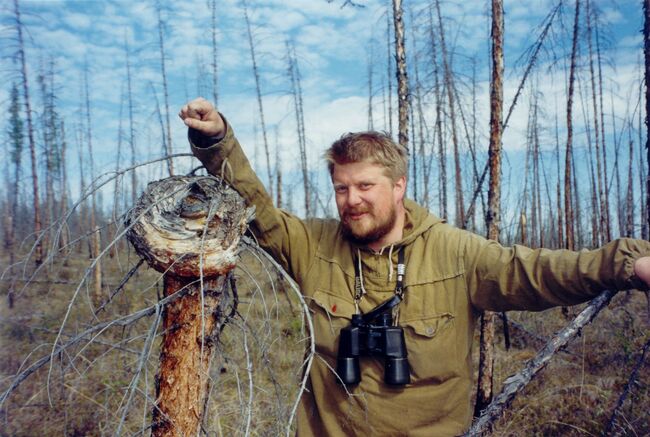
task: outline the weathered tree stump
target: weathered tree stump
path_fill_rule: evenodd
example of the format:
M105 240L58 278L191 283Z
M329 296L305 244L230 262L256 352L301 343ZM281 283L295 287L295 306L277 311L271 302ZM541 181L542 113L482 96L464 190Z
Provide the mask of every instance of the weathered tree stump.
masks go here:
M217 309L227 273L235 267L239 240L253 214L253 209L246 207L243 200L236 192L214 177L172 177L151 183L126 218L126 224L130 229L126 235L140 256L147 260L150 266L164 274L164 292L166 297L183 289L183 295L163 308L163 336L160 357L160 367L156 379L156 403L153 411L152 436L183 436L196 435L202 420L208 388L209 359L219 323Z

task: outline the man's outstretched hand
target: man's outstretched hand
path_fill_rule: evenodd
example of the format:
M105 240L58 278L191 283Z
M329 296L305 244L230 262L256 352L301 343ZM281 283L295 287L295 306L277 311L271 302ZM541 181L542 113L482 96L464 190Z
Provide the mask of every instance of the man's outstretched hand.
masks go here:
M650 287L650 257L646 256L647 257L642 257L636 260L634 264L634 272L638 278L645 282L649 289Z
M210 102L203 98L196 98L182 107L178 115L188 127L196 130L205 136L212 137L223 137L226 132L226 126L222 118L214 106Z

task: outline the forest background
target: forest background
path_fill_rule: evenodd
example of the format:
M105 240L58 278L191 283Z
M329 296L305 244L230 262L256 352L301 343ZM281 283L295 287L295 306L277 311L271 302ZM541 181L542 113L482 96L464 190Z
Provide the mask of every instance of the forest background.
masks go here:
M2 290L7 299L2 304L2 391L24 368L58 344L63 334L72 336L98 320L111 320L156 300L159 283L151 272L131 274L135 256L123 242L122 217L150 181L192 171L199 164L187 155L186 129L175 114L188 99L201 95L216 103L231 124L276 204L301 216L334 216L336 212L321 156L324 149L344 132L371 129L385 130L397 138L399 120L392 4L386 1L207 1L203 2L41 1L6 2L0 7L2 75L0 94L2 145ZM540 247L567 247L567 219L575 230L575 248L595 247L620 235L648 239L646 130L644 105L643 12L640 1L534 1L505 1L503 152L500 241ZM407 1L404 5L409 102L410 196L457 225L486 235L488 142L490 137L491 9L489 2ZM83 354L79 351L62 361L59 404L51 393L52 370L36 375L1 406L10 435L28 434L36 418L45 413L47 429L96 433L138 425L124 412L135 397L146 417L152 400L133 389L148 379L138 369L151 367L149 377L156 372L156 356L149 347L149 324L136 321L132 332L108 339L110 355L94 337L83 350L95 349L86 371L68 374ZM642 297L628 294L602 317L607 328L581 347L603 352L589 359L575 350L559 365L567 377L556 382L561 387L577 379L576 391L549 388L534 410L540 422L505 425L545 431L557 429L596 433L605 427L647 338ZM565 321L552 311L545 319L522 315L523 357L496 366L501 379L527 356L536 336L546 338ZM270 265L254 256L249 268L250 308L257 308L257 290L277 284ZM303 327L294 313L275 328L294 348L298 368ZM143 366L127 365L115 384L105 372L123 358L115 344L133 342L122 354L134 354ZM647 433L647 416L630 403L625 413L630 430ZM72 419L69 405L99 405L105 419L93 429L90 408ZM585 408L576 418L548 406L565 402ZM250 426L225 414L218 425L246 431ZM634 396L648 400L647 364ZM575 66L572 116L567 115L572 59ZM302 334L288 341L286 325ZM619 376L611 372L611 362L622 362ZM290 410L274 412L286 421ZM131 287L142 294L117 293ZM570 205L575 215L569 220L565 206ZM269 322L265 308L261 326ZM585 374L596 375L586 384ZM127 288L120 282L133 278Z

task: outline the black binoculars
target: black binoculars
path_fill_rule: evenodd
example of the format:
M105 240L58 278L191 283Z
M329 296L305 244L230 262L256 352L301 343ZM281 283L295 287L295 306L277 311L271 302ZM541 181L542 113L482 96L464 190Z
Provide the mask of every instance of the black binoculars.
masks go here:
M336 370L338 376L337 380L347 385L354 385L359 383L361 379L359 360L359 356L377 356L385 358L384 373L384 383L391 385L404 385L410 383L410 375L403 329L398 326L392 326L391 309L401 301L400 296L394 296L365 315L353 314L350 327L341 328Z

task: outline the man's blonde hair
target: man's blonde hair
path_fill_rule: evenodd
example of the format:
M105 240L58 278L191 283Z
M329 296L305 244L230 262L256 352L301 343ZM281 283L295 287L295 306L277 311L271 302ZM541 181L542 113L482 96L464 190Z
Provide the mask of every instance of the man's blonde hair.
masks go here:
M407 175L408 154L406 148L394 142L388 134L374 131L366 131L368 132L348 133L343 135L328 148L324 155L331 176L336 164L342 164L362 162L368 162L380 165L385 169L385 175L395 182L400 178Z

